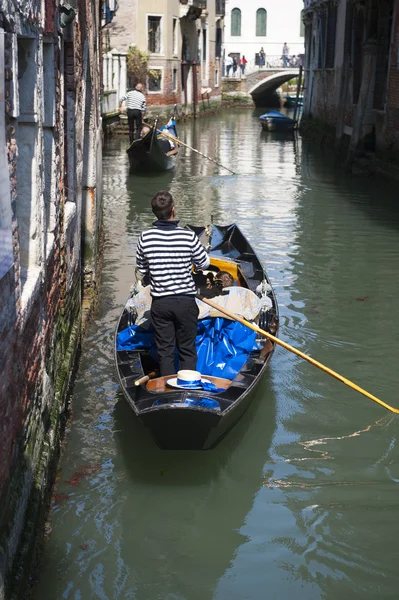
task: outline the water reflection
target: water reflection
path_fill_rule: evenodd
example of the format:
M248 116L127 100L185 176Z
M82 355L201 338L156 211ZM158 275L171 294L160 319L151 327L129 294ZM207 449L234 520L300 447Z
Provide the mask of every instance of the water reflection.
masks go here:
M399 331L396 315L399 284L396 274L399 256L397 191L381 182L348 178L334 169L329 156L295 136L284 137L262 133L255 111L227 111L224 115L179 126L183 140L236 171L234 176L182 148L176 171L154 177L129 174L124 140L113 138L104 151L104 174L106 238L100 312L89 329L73 399L73 417L63 456L51 519L52 532L47 543L35 598L169 600L254 600L295 597L299 599L396 597L398 545L394 532L399 475L395 417L288 352L279 348L246 416L216 449L205 453L161 452L135 418L120 394L113 366L113 331L131 283L137 237L154 219L148 206L154 193L163 187L173 192L182 224L238 223L266 264L279 301L282 338L359 383L389 403L397 404L396 347Z

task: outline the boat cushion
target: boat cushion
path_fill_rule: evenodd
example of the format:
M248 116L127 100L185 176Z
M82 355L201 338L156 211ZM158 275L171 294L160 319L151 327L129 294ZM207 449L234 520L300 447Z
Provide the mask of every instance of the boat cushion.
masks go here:
M197 364L196 369L203 375L221 377L232 380L238 373L246 362L249 353L258 348L255 341L256 333L238 322L218 317L199 320L196 340L197 354ZM148 349L151 355L157 360L157 356L152 327L147 330L137 325L133 325L118 333L117 340L117 351L126 350ZM176 373L178 368L176 354Z
M262 305L262 301L255 293L248 289L242 287L232 286L223 288L223 294L228 293L227 295L220 295L212 298L214 302L233 313L242 317L250 321L255 320L259 313ZM137 312L136 324L146 329L150 326L150 312L152 299L150 293L150 286L139 288L139 292L132 296L128 301L127 306L134 307ZM197 300L199 308L199 319L223 316L220 312L201 301Z

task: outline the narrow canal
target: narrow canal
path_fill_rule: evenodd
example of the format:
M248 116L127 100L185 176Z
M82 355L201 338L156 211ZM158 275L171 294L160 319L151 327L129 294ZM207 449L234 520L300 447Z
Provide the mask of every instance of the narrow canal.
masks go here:
M175 172L151 177L129 175L125 139L110 139L104 150L104 213L106 238L100 312L89 327L73 397L73 412L62 457L41 568L32 595L35 600L88 599L180 600L349 599L397 598L399 547L397 524L399 497L399 451L397 417L283 349L278 349L245 417L215 450L203 453L164 452L158 449L133 416L119 389L113 363L113 331L131 285L137 236L154 221L149 206L155 191L167 188L173 193L181 223L239 223L266 266L279 300L282 338L353 380L388 403L399 406L398 384L399 208L397 188L375 179L346 178L320 149L301 140L261 133L255 111L226 111L221 115L179 126L182 139L235 170L234 176L184 149Z

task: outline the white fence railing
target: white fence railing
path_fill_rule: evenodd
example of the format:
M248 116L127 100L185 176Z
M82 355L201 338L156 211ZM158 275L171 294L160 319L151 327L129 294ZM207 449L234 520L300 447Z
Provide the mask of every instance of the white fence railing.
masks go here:
M102 110L102 114L117 112L119 104L119 95L117 90L109 90L104 92L102 98L102 104L101 106Z
M112 112L116 112L118 108L119 99L126 94L127 88L127 71L126 58L128 54L114 50L107 53L103 54L103 85L102 108L102 114L106 114Z
M231 77L242 78L242 77L260 70L271 69L298 68L303 62L302 56L289 56L285 61L281 55L266 55L264 61L252 59L247 61L244 70L238 63L236 71L233 71L233 67L228 68L225 63L224 76Z

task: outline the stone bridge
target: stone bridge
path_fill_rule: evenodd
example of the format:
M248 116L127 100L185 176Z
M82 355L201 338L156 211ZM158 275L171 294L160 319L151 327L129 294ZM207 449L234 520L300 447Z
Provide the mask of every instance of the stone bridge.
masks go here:
M275 90L283 84L299 75L299 68L291 67L286 68L265 68L255 71L240 79L231 77L223 77L223 93L228 96L240 95L241 96L251 97L256 106L264 106L268 104L268 99L275 94Z

